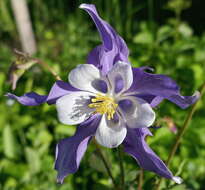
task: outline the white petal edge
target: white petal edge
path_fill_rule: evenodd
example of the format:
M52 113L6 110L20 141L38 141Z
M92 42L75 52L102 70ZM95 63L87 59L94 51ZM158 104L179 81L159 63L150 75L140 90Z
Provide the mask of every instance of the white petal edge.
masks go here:
M183 179L179 177L175 176L171 179L175 182L175 183L180 184L183 182Z
M88 105L90 98L93 94L88 92L81 91L77 91L64 96L60 98L56 101L56 106L58 114L59 121L63 123L63 124L74 125L78 124L84 121L89 118L93 111L93 109L89 108Z
M130 96L125 96L127 97L122 97L124 98L120 100L129 100L132 102L132 106L131 109L126 112L124 109L123 111L120 107L119 109L128 127L133 128L149 127L150 126L154 123L156 115L151 106L146 102L143 99Z
M111 84L112 93L114 93L115 87L115 81L116 77L120 76L122 78L123 82L123 89L119 92L121 93L129 89L133 82L133 74L131 65L129 63L118 61L119 62L115 63L111 71L109 71L108 75L108 79Z
M86 5L88 4L83 3L81 4L80 4L79 8L84 9L84 8L88 8L90 7Z
M95 137L96 140L99 144L108 148L114 148L118 146L122 143L125 138L127 133L127 129L126 128L121 121L120 121L115 124L110 120L110 121L107 120L105 115L102 116L102 117L99 125L96 132ZM110 127L109 125L110 123Z
M99 91L95 89L92 85L92 81L93 82L98 79L100 79L100 71L94 65L88 64L83 64L79 65L69 73L68 79L71 85L76 88L82 90L91 92L95 93L99 93Z

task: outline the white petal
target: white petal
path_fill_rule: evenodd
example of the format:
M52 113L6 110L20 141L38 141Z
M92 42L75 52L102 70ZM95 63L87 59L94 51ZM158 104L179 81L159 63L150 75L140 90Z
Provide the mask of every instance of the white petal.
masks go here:
M94 65L88 64L81 64L83 65L79 65L69 73L68 79L71 85L76 88L81 90L97 93L99 92L93 87L92 83L96 80L100 79L100 72Z
M123 92L129 89L132 84L133 80L133 75L131 65L127 63L118 61L115 65L114 65L112 69L108 74L108 79L111 85L112 93L116 93ZM120 90L117 90L117 86L118 80L122 87L122 89L120 86ZM118 91L120 92L115 92Z
M95 137L98 143L105 147L112 148L116 147L121 144L126 136L127 133L127 129L126 128L120 120L119 120L115 122L112 120L107 120L105 115L103 115L100 123L97 129Z
M119 107L120 111L124 117L123 117L128 127L132 128L147 127L151 126L153 123L155 119L155 113L152 109L151 106L142 99L130 96L122 97L124 98L119 101ZM122 105L122 101L128 101L126 105L125 103L123 107Z
M56 101L56 104L58 115L59 120L64 124L73 125L78 124L84 121L90 116L93 111L93 109L89 108L88 105L90 102L90 98L92 95L91 93L80 91L76 92L74 92L70 94L64 96L60 98Z
M175 182L175 183L180 184L183 182L182 178L175 176L171 179Z

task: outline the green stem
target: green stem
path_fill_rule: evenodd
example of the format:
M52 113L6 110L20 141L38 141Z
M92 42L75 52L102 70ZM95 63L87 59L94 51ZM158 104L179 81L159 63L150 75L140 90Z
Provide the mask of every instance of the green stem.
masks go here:
M148 10L149 24L152 34L154 31L154 0L148 0Z
M141 167L139 177L138 186L137 190L142 190L143 182L143 178L144 172L142 168Z
M34 59L37 63L46 69L54 76L56 80L61 80L60 76L46 63L39 59Z
M170 163L175 154L177 149L179 146L181 140L191 120L196 110L199 100L198 100L192 107L187 116L181 129L180 129L179 133L176 138L176 140L173 146L172 147L171 151L166 162L166 164L168 167ZM202 98L202 97L205 92L205 83L204 83L201 88L200 93L200 98ZM163 178L160 178L160 179L157 185L156 186L156 190L159 190L160 188L160 186L162 182Z
M125 181L124 178L124 172L123 159L122 150L120 146L117 148L118 152L119 162L120 166L121 176L121 184L122 190L124 190Z
M95 140L93 141L96 147L96 149L98 153L98 154L100 157L105 167L110 178L111 179L114 186L116 190L120 190L119 189L116 182L114 178L107 162L99 146L96 142Z

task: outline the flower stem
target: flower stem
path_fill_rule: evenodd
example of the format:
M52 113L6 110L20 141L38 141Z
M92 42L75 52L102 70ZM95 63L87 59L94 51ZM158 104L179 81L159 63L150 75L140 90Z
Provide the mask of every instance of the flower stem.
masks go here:
M142 168L141 167L139 177L138 186L137 190L142 190L143 182L143 176L144 172Z
M98 154L100 157L105 167L110 178L111 179L114 186L116 190L120 190L118 187L116 182L114 178L107 162L99 146L96 142L95 140L93 141L96 147L96 149L98 153Z
M199 100L198 100L192 107L187 116L181 129L180 129L179 133L176 138L176 140L173 146L172 147L171 151L166 162L166 164L168 167L170 163L175 154L177 149L179 146L181 140L191 120L196 110ZM204 83L201 88L200 91L200 98L202 97L205 92L205 83ZM159 190L160 188L160 186L162 182L163 178L160 178L160 179L157 185L156 186L156 190Z
M60 76L46 63L39 59L34 59L36 62L37 63L42 66L46 69L54 76L56 80L61 80Z
M124 170L123 161L122 148L120 146L117 148L118 152L119 162L120 166L121 176L121 184L122 190L124 190L125 181L124 178Z

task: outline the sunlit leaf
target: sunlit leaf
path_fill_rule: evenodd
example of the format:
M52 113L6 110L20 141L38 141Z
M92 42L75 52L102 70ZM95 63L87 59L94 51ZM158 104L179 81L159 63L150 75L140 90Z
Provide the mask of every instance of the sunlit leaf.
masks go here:
M41 164L39 155L37 151L29 147L27 147L25 148L26 158L29 165L31 175L32 174L38 173L40 170Z
M3 132L3 137L4 153L5 155L10 158L14 158L18 157L18 147L17 142L15 136L15 135L9 125L8 125L4 127Z

